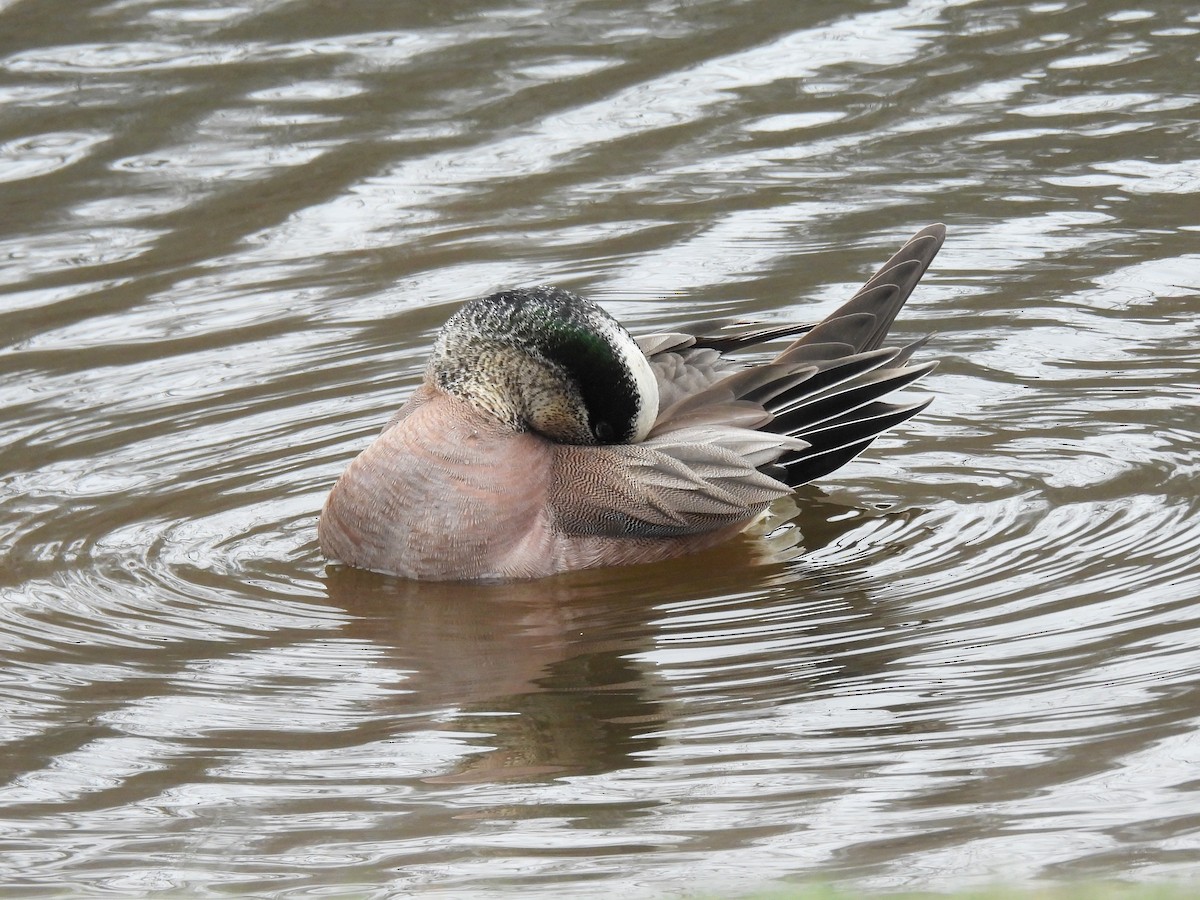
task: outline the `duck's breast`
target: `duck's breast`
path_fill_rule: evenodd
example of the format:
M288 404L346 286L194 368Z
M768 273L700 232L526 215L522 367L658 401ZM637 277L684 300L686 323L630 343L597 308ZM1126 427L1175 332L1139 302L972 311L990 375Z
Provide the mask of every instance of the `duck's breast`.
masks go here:
M462 401L426 391L350 464L331 492L321 515L317 534L326 557L354 566L412 578L446 580L545 574L539 571L515 572L507 560L515 554L532 564L546 557L539 547L544 529L546 492L551 476L551 456L547 441L535 435L511 431Z

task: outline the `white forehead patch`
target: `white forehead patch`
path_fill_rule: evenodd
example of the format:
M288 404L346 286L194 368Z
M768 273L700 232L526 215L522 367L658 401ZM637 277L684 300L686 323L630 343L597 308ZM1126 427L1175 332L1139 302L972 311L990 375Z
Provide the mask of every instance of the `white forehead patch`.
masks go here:
M638 409L634 432L630 442L640 442L646 438L658 417L660 399L657 379L644 352L632 337L614 320L602 320L599 324L606 338L621 359L625 368L632 376L638 400Z

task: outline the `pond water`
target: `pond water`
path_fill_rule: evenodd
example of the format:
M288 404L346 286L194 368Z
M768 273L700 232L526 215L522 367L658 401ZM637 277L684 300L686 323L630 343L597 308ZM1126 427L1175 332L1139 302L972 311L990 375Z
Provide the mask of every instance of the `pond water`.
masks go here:
M389 897L411 891L556 897L746 891L814 879L870 890L1088 878L1194 879L1200 871L1200 150L1200 6L1168 0L944 0L340 3L317 0L0 0L0 743L0 882L28 896L77 892ZM900 338L937 332L925 352L942 363L920 386L934 405L776 514L775 531L669 564L491 586L418 584L326 567L315 546L315 516L333 480L417 384L432 335L458 302L502 286L556 283L598 299L638 333L717 316L808 320L827 313L919 226L945 221L949 241L896 326Z

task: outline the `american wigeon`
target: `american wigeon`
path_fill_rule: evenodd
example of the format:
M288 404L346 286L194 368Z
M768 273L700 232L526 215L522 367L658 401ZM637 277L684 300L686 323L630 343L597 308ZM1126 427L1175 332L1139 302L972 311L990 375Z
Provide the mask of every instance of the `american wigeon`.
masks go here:
M415 579L452 580L541 577L569 570L652 562L695 552L729 539L791 489L835 470L865 449L881 432L919 412L930 400L897 404L880 399L925 375L936 363L908 364L922 340L901 348L880 348L893 320L943 243L945 227L933 224L918 233L842 307L818 324L649 335L636 339L599 306L553 286L507 291L468 302L439 331L423 382L380 434L346 469L325 503L317 533L325 556L348 565ZM723 354L796 333L802 335L769 362L746 367Z

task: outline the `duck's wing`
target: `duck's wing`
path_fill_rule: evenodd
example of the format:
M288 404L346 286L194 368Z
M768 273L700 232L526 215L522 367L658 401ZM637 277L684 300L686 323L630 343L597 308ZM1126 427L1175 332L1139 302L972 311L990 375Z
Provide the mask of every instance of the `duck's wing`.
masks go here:
M652 366L668 379L661 384L660 413L647 439L637 444L590 446L557 445L555 487L548 499L558 528L572 535L629 538L676 538L702 534L752 519L774 500L792 492L776 462L785 454L802 452L809 444L791 435L765 430L773 418L761 398L796 386L816 372L813 367L763 365L746 367L720 356L716 350L671 342L668 350L651 356Z
M803 441L732 424L711 423L689 425L635 444L602 446L556 446L555 480L548 499L557 530L576 536L624 538L676 538L702 534L749 520L773 500L791 493L791 488L766 472L785 451L803 449ZM765 415L761 407L743 409L730 408L724 418L730 422L743 418L749 422L761 421Z
M636 445L571 449L597 458L590 466L595 494L572 499L572 521L589 528L604 527L648 535L702 531L739 518L746 520L793 487L832 472L863 451L879 434L918 413L930 400L896 404L882 398L916 381L937 364L909 365L910 358L926 339L896 349L881 346L895 317L942 245L946 229L938 224L919 231L852 298L816 326L717 322L715 336L682 332L639 338L659 381L661 411L646 441ZM721 353L799 333L803 335L766 364L745 367ZM620 497L618 517L605 520L604 496Z
M743 367L723 354L753 348L769 341L798 334L802 335L773 361L778 364L815 363L831 367L844 357L880 348L894 320L944 242L945 227L937 223L920 230L869 279L852 298L818 324L774 324L720 318L691 324L681 332L657 333L636 338L656 374L660 395L660 410L666 410L685 397L696 395ZM901 366L906 358L892 361Z
M729 319L719 319L693 323L683 332L656 333L637 337L636 341L648 358L658 383L661 409L667 409L684 397L697 394L731 374L744 368L743 364L724 356L727 352L748 348L771 340L803 333L815 328L813 324L772 324Z
M659 393L659 410L666 409L686 397L698 394L733 373L743 368L742 364L723 356L716 349L696 347L691 335L656 335L651 337L686 339L670 345L670 349L660 350L648 356L651 368L655 375Z
M648 357L653 358L656 354L673 351L677 352L692 348L711 349L722 353L739 350L771 340L804 333L814 328L816 323L788 324L768 323L727 318L707 320L692 323L680 332L657 333L636 337L635 341Z
M911 238L851 299L778 355L772 363L785 367L810 367L816 370L807 381L760 399L773 417L766 429L805 440L807 447L784 454L776 464L783 469L782 479L794 486L831 473L866 449L882 432L910 418L928 405L931 399L900 404L882 399L888 394L911 384L937 366L935 361L911 366L910 359L928 337L898 348L882 347L893 321L943 244L946 228L939 224L924 228Z

